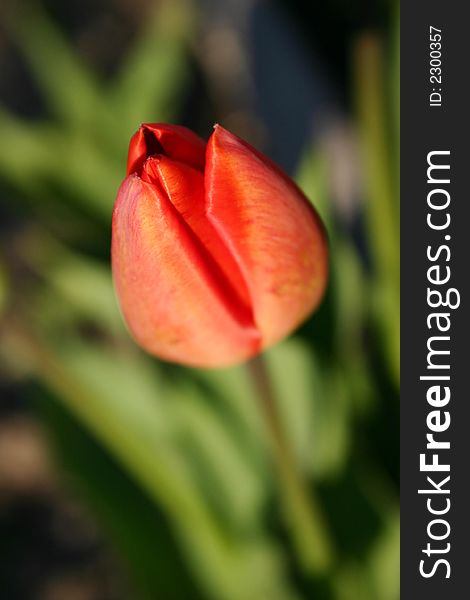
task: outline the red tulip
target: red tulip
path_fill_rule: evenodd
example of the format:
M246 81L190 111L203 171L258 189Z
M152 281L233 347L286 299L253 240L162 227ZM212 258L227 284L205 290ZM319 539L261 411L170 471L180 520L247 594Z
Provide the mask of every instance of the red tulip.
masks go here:
M217 124L207 144L185 127L161 124L144 124L131 139L128 158L127 176L119 190L113 214L112 262L115 285L125 319L136 341L149 352L166 360L195 366L216 367L232 365L254 355L284 337L300 324L319 303L327 281L327 244L324 229L318 215L296 185L268 159L246 143Z

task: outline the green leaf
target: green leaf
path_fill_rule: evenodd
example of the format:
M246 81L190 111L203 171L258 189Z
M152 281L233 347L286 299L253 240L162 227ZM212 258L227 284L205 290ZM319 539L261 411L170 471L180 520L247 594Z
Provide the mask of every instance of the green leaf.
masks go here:
M393 196L393 175L391 171L390 141L388 135L387 120L388 114L385 90L383 46L381 38L374 34L369 33L362 36L357 42L355 50L355 61L356 101L358 113L366 190L366 215L372 258L377 274L382 277L397 277L399 264L399 240L398 199Z
M0 129L3 139L9 141L0 145L0 173L2 177L10 181L19 189L31 193L37 193L39 189L43 188L45 177L53 174L58 164L54 148L55 148L56 135L50 126L28 124L10 114L0 106Z
M334 235L332 213L330 203L329 185L327 173L327 166L325 157L321 151L314 148L310 148L304 153L297 169L296 182L318 212L330 236Z
M60 31L48 18L38 4L22 4L7 22L10 32L27 61L49 105L60 118L67 122L81 126L93 120L96 109L100 102L100 94L96 79L78 58L76 54Z
M181 390L164 384L150 361L127 351L123 352L94 348L91 344L76 343L69 339L67 346L61 345L60 354L38 339L22 332L21 336L39 377L72 414L98 439L164 511L194 573L211 598L219 600L244 600L248 598L266 597L278 600L293 600L297 598L286 578L284 559L273 541L259 528L250 529L249 533L226 528L212 512L198 486L198 477L177 441L179 428L175 415L167 406L181 401Z
M392 375L398 386L399 380L399 364L398 357L399 335L399 266L400 249L399 226L399 206L396 179L396 172L393 168L393 142L390 138L388 124L391 118L390 107L386 100L386 81L384 77L385 66L383 43L377 34L368 33L359 38L355 50L355 62L356 100L361 140L366 191L366 204L367 234L369 242L369 250L373 263L373 305L376 309L375 314L382 335L384 352Z
M54 202L67 198L78 202L88 211L100 218L103 222L110 223L112 209L119 184L122 178L118 164L113 157L108 156L95 144L84 136L82 132L72 133L66 130L40 123L26 123L12 116L6 111L0 109L0 130L9 143L0 145L0 174L17 188L38 202L38 197L47 196ZM58 188L64 192L62 196L57 194Z
M60 404L51 401L51 397L42 395L36 404L54 445L56 457L64 469L65 483L84 499L98 518L103 529L125 567L124 580L130 580L135 588L128 597L136 598L137 589L140 597L150 600L180 600L187 597L196 600L202 598L193 578L189 572L175 538L164 515L137 484L133 481L112 457L64 409Z
M163 121L171 121L175 119L183 90L188 78L187 44L194 31L195 13L191 0L163 0L149 16L145 29L141 32L133 49L129 54L111 89L110 104L116 117L115 126L116 134L126 141L142 122Z
M398 600L400 596L400 523L399 514L394 510L389 516L371 553L369 562L370 574L375 590L374 598L378 600Z
M178 424L179 437L186 452L187 458L197 475L201 487L205 492L207 500L231 527L247 531L252 527L256 527L266 500L266 477L260 479L259 471L242 451L236 437L232 431L232 423L214 409L200 390L193 386L187 386L179 401L172 403L174 417Z

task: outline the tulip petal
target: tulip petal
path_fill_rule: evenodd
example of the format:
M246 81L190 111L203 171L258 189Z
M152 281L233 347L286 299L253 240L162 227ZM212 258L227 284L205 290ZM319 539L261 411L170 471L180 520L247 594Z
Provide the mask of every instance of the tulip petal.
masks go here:
M217 125L207 145L205 175L206 201L207 216L235 259L247 285L251 300L255 323L261 334L263 347L273 344L298 326L318 304L324 292L327 278L327 244L325 232L317 214L297 186L277 167L253 148L221 127Z
M251 320L243 320L230 304L211 268L207 264L190 229L161 187L147 182L134 175L129 175L119 190L113 216L112 261L114 279L123 312L130 329L137 341L151 353L166 359L195 366L223 366L241 361L257 352L260 345L259 335Z
M138 131L132 136L129 147L127 169L127 175L134 173L140 174L146 159L151 155L161 154L194 167L202 172L204 168L205 158L205 141L190 130L181 126L156 123L158 124L142 124Z
M176 209L193 235L199 251L207 265L213 272L214 280L218 282L221 294L225 296L227 304L231 306L234 313L240 321L253 323L253 316L249 292L241 272L231 253L208 218L206 213L204 189L204 177L202 173L188 166L161 156L148 160L145 164L142 177L151 183L160 185L173 205Z

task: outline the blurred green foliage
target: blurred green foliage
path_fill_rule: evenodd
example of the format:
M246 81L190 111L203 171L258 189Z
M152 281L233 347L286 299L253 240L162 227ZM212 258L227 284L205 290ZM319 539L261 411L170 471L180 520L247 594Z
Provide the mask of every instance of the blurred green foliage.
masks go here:
M197 28L198 13L188 0L159 2L115 75L103 81L77 57L63 32L35 4L7 16L5 31L24 58L48 108L41 120L27 120L0 106L0 177L8 215L15 225L6 235L0 267L1 356L7 366L2 376L37 381L34 408L47 427L59 461L71 476L78 493L90 504L127 570L135 599L296 600L395 600L399 597L398 448L399 235L398 231L397 100L398 64L396 41L388 48L380 36L366 33L356 41L350 64L357 110L351 115L360 134L364 184L365 243L371 264L367 267L350 232L338 219L331 202L331 184L323 147L313 144L299 165L298 181L326 222L331 242L331 279L327 296L320 310L297 334L265 354L283 422L299 466L321 508L316 516L330 536L335 558L327 573L312 575L302 571L286 530L290 523L282 516L267 436L248 371L243 366L223 371L202 371L163 364L141 353L123 327L114 296L108 260L110 216L115 194L123 174L127 140L141 121L178 121L191 72L190 45Z

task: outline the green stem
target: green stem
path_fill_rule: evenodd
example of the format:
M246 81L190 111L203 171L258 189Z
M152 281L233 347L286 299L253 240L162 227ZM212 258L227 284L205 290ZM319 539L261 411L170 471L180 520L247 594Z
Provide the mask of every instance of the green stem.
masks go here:
M358 122L364 169L364 178L366 198L365 212L367 232L373 262L372 297L372 307L381 328L384 347L392 375L399 384L399 334L400 330L399 309L399 268L400 264L399 223L399 204L397 200L399 189L399 173L393 170L392 138L390 130L390 111L386 90L384 74L388 72L385 60L383 42L378 34L366 31L357 40L353 56L354 76Z
M309 574L321 575L327 571L331 565L333 558L333 553L331 541L325 526L325 522L315 497L307 488L306 482L299 469L290 444L285 432L268 371L262 356L257 356L247 364L252 379L256 389L262 414L269 434L273 452L272 456L277 472L279 489L282 499L285 516L302 568Z

